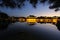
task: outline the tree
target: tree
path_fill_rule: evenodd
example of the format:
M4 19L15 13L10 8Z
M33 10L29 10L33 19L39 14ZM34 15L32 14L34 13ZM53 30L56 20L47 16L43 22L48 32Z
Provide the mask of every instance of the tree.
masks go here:
M42 3L48 2L48 4L50 4L49 8L51 9L55 9L55 11L56 11L60 10L60 0L43 0Z
M4 19L9 17L6 13L2 12L0 12L0 18L4 18Z
M40 1L40 3L44 3L48 2L49 6L50 4L49 8L51 9L55 9L55 11L56 11L60 10L60 0L27 0L30 4L32 4L35 9L36 7L36 3L37 5L38 1ZM6 5L6 7L15 8L17 7L20 8L25 5L24 4L24 3L26 0L0 0L0 5L1 7L5 7Z

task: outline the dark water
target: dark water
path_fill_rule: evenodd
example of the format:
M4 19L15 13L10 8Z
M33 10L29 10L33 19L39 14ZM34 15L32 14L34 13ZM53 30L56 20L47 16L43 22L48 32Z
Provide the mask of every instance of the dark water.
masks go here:
M23 23L17 22L15 23L10 23L6 29L2 30L0 30L0 38L3 40L3 39L6 40L60 40L60 32L55 25L49 24L43 24L37 23L34 25L28 25L27 23Z

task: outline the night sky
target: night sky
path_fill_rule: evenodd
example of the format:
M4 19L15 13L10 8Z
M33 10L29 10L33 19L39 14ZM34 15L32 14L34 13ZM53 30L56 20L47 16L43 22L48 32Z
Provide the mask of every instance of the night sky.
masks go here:
M29 2L25 2L25 6L24 6L21 8L13 8L15 9L8 8L4 8L0 7L0 9L1 11L6 13L10 16L17 16L15 17L24 16L32 15L39 16L59 16L60 15L60 11L56 12L54 10L47 8L50 6L47 4L39 4L38 2L37 7L38 8L34 8Z

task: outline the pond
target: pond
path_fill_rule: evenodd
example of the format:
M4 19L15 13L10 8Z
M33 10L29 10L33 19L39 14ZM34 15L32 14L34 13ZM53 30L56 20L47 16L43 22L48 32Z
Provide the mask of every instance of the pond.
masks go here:
M24 40L39 40L37 39L46 40L60 40L60 32L55 25L48 23L44 24L43 22L43 24L37 23L34 25L30 25L25 22L25 23L16 22L14 23L9 23L4 26L7 28L0 30L0 38L8 40L13 40L11 39L15 40L19 40L17 39ZM8 27L5 26L8 25ZM4 25L3 23L2 25Z

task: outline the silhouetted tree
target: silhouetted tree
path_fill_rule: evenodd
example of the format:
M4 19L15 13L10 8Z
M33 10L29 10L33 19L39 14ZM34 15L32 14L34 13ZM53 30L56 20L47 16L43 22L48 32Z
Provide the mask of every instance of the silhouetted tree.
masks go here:
M48 2L49 6L50 4L49 8L51 9L55 9L55 11L56 11L60 10L60 0L31 0L27 0L28 2L33 5L33 7L37 8L36 7L36 3L37 5L38 1L40 1L40 3L44 3ZM21 8L24 4L24 3L26 0L0 0L0 6L2 7L4 7L7 6L5 7L16 8L16 7Z
M55 11L56 11L60 10L60 0L42 0L42 3L48 2L48 4L50 4L49 8L51 9L55 9Z
M4 18L4 19L9 17L6 13L2 12L0 12L0 18Z
M19 8L23 5L25 0L0 0L0 6L2 7L6 7L4 6L12 8L19 7Z

